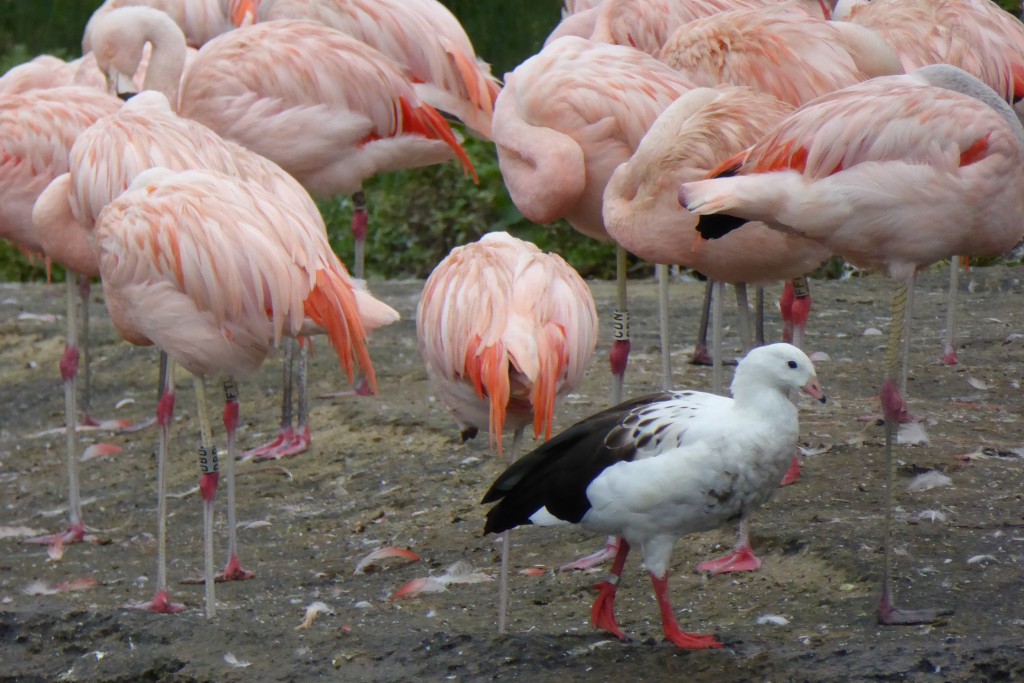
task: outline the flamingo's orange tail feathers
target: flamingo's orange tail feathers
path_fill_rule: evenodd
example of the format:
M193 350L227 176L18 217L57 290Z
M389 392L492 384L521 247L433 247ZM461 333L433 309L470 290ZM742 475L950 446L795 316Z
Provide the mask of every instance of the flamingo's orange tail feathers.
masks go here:
M459 143L451 129L440 113L425 103L421 103L418 107L413 108L404 97L399 97L400 109L398 113L400 119L399 130L409 133L417 133L429 139L444 141L451 148L466 170L466 174L472 177L475 183L479 183L478 177L471 161L465 151Z
M568 365L568 353L565 332L560 324L547 323L537 341L538 349L539 370L530 395L534 411L534 430L535 438L544 433L544 440L550 440L552 431L556 397L560 381L565 375Z
M465 361L465 371L472 382L478 397L488 397L490 407L489 422L490 442L492 447L496 444L499 455L503 454L502 437L511 389L509 374L509 359L507 350L503 342L497 342L480 350L480 338L476 337L468 346Z
M329 270L319 270L316 274L316 282L305 302L305 314L326 331L328 337L350 382L354 380L354 373L356 364L365 375L373 392L377 394L377 382L367 346L367 334L361 321L354 291L339 275Z

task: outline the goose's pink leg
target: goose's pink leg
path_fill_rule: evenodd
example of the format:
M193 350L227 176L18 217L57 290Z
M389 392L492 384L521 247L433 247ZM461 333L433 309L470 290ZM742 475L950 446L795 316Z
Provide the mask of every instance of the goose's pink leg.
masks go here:
M712 635L705 635L683 632L678 625L668 597L668 572L659 578L651 571L650 576L659 605L664 632L668 640L680 648L695 649L721 648L724 644Z
M617 589L630 547L628 542L620 537L618 541L618 547L608 579L594 586L600 591L592 608L592 622L595 627L611 633L623 641L628 640L617 624L614 613L614 602Z
M792 484L799 480L801 470L799 458L799 455L794 455L791 461L791 463L780 484L780 486L787 486Z

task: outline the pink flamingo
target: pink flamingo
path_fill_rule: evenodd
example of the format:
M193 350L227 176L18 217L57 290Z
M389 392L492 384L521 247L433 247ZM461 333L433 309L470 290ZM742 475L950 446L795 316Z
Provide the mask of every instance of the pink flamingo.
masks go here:
M981 80L1012 104L1024 97L1024 26L1019 19L989 0L878 0L870 3L841 1L836 6L836 17L873 30L886 39L897 52L907 72L929 64L948 63L963 69ZM944 364L954 365L958 362L955 337L955 317L961 256L951 257L949 293L946 326L941 355Z
M140 173L126 192L113 200L98 216L94 233L108 308L119 334L133 344L155 344L195 376L199 411L203 423L200 462L204 470L200 487L204 497L205 574L208 618L215 616L212 546L212 497L219 475L215 448L211 447L202 377L226 373L224 418L229 453L225 462L230 490L239 407L236 381L256 369L284 335L302 334L306 320L326 331L343 367L350 373L357 362L372 376L360 314L350 278L336 259L326 258L320 240L324 225L257 184L208 170L177 172L156 168ZM175 400L169 372L168 387L160 403L162 433L158 474L162 485L166 463L166 428ZM157 581L166 603L166 571Z
M156 92L144 92L134 97L115 115L103 119L83 133L71 149L69 174L59 177L45 192L54 205L51 211L72 213L90 231L101 211L123 191L139 173L158 164L181 170L200 168L216 170L259 184L304 217L304 221L296 224L296 239L307 240L316 250L317 259L329 264L332 272L347 285L357 305L343 308L349 335L349 347L335 347L340 359L357 359L345 367L351 373L357 363L373 385L374 379L361 330L367 333L397 319L397 313L371 296L360 281L351 281L344 267L330 249L320 214L309 195L292 177L268 160L236 144L224 140L202 125L174 114L164 96ZM219 578L223 580L246 578L248 574L238 563L234 519L233 459L227 466L229 533L229 562ZM158 574L165 578L163 504L158 515L160 521ZM158 581L157 594L149 607L163 611L169 605L165 581ZM163 431L169 427L170 413L162 408L158 413L158 421ZM204 508L212 509L215 486L204 489ZM344 339L343 330L328 330L332 344ZM208 581L207 590L212 592L212 582Z
M559 255L542 253L536 246L499 231L455 249L435 268L426 282L417 311L417 336L428 374L443 403L453 412L465 438L473 437L479 428L486 428L501 454L503 432L508 428L514 432L510 460L514 461L526 426L532 423L535 437L550 438L556 405L580 384L597 340L597 314L591 292L580 276ZM505 632L510 538L505 534L502 546L498 630Z
M996 256L1014 247L1024 232L1020 219L1024 205L1024 129L1011 108L990 87L956 67L936 64L906 75L875 78L823 96L793 112L728 168L736 175L683 183L678 194L681 205L703 217L697 227L704 238L719 238L748 220L759 220L780 229L814 239L856 265L885 269L898 283L881 397L886 426L885 558L877 617L883 625L930 622L939 612L932 610L897 609L890 591L892 492L892 447L894 424L907 409L901 385L909 347L909 299L917 270L953 254Z
M33 209L37 199L52 179L68 170L68 153L77 137L98 119L117 110L122 105L118 99L94 89L77 86L62 86L0 96L0 141L3 162L0 166L0 235L28 253L39 254L66 267L67 305L67 341L60 365L65 399L66 457L68 476L68 527L66 532L30 539L42 543L72 543L84 540L87 534L82 515L78 471L78 443L77 439L78 409L76 388L80 355L76 294L79 273L87 278L98 274L95 255L74 220L49 225L49 231L39 230L33 223ZM82 407L87 423L92 421L88 396L88 391ZM105 427L124 427L128 423L110 422Z

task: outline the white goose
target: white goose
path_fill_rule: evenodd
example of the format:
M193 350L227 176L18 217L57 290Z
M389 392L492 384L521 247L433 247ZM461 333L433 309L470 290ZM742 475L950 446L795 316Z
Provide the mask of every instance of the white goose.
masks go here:
M798 389L825 403L811 360L795 346L780 343L754 349L738 364L731 387L733 398L692 391L663 392L634 399L584 419L513 464L494 483L481 502L499 502L488 512L484 533L503 531L524 524L577 523L593 531L622 537L609 579L601 584L591 613L594 625L626 640L614 617L614 596L631 545L641 547L655 591L667 640L684 649L722 647L716 636L685 633L678 627L667 593L667 572L672 548L679 537L744 518L771 498L796 449L798 433L797 409L788 396Z

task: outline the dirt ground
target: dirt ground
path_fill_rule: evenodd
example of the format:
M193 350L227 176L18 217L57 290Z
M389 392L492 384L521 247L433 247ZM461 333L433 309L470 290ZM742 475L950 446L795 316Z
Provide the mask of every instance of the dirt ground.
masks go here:
M932 626L882 628L873 619L881 566L882 427L861 417L877 413L882 353L892 283L880 275L812 284L815 300L807 342L830 400L824 407L805 398L800 407L804 474L753 518L753 542L765 565L758 573L701 577L694 564L726 550L734 540L733 528L684 538L675 547L670 588L684 630L717 634L727 645L722 650L681 652L663 640L655 599L638 557L630 558L618 596L619 623L634 640L624 644L590 627L589 608L604 572L555 573L553 567L599 548L605 540L575 528L521 530L513 533L510 633L496 633L498 543L482 534L484 507L477 502L503 466L483 437L465 444L429 386L415 343L414 312L422 282L373 282L370 288L402 313L403 321L373 335L372 354L380 381L380 397L314 399L312 451L280 463L239 464L240 554L254 581L217 585L218 617L205 619L201 586L177 583L201 572L201 513L195 457L197 423L189 378L180 375L170 479L169 554L172 597L189 607L174 617L131 608L153 595L156 430L128 434L83 432L83 447L100 439L123 447L122 453L81 464L86 520L103 542L68 546L61 561L50 560L46 547L22 543L25 534L62 529L66 488L58 359L63 347L62 285L0 286L0 681L304 681L328 676L347 681L523 680L853 681L858 680L988 681L1024 679L1024 430L1020 370L1024 365L1024 270L999 267L973 269L962 281L960 366L938 364L947 270L928 272L919 286L909 397L911 411L925 419L929 444L898 447L895 587L905 606L949 606L955 614ZM104 317L100 290L93 295L96 410L100 417L146 418L154 408L156 352L121 343ZM633 350L627 375L628 396L660 387L654 283L632 284ZM673 286L673 374L677 386L707 389L711 370L688 365L703 284L677 281ZM273 361L241 388L244 448L266 441L277 429L280 362ZM604 330L585 384L558 413L560 428L608 404L608 330ZM442 575L458 561L486 579L407 599L388 599L410 579ZM316 396L346 388L328 348L320 342L313 362L310 387ZM423 558L417 562L383 561L366 573L353 573L359 560L384 545L408 548ZM946 474L953 486L909 492L912 477L930 469ZM593 282L599 313L608 321L613 292L609 282ZM327 607L307 628L299 628L308 606L319 601ZM223 562L224 496L218 499L218 560ZM779 339L777 315L769 315L768 338ZM729 353L739 353L730 310Z

